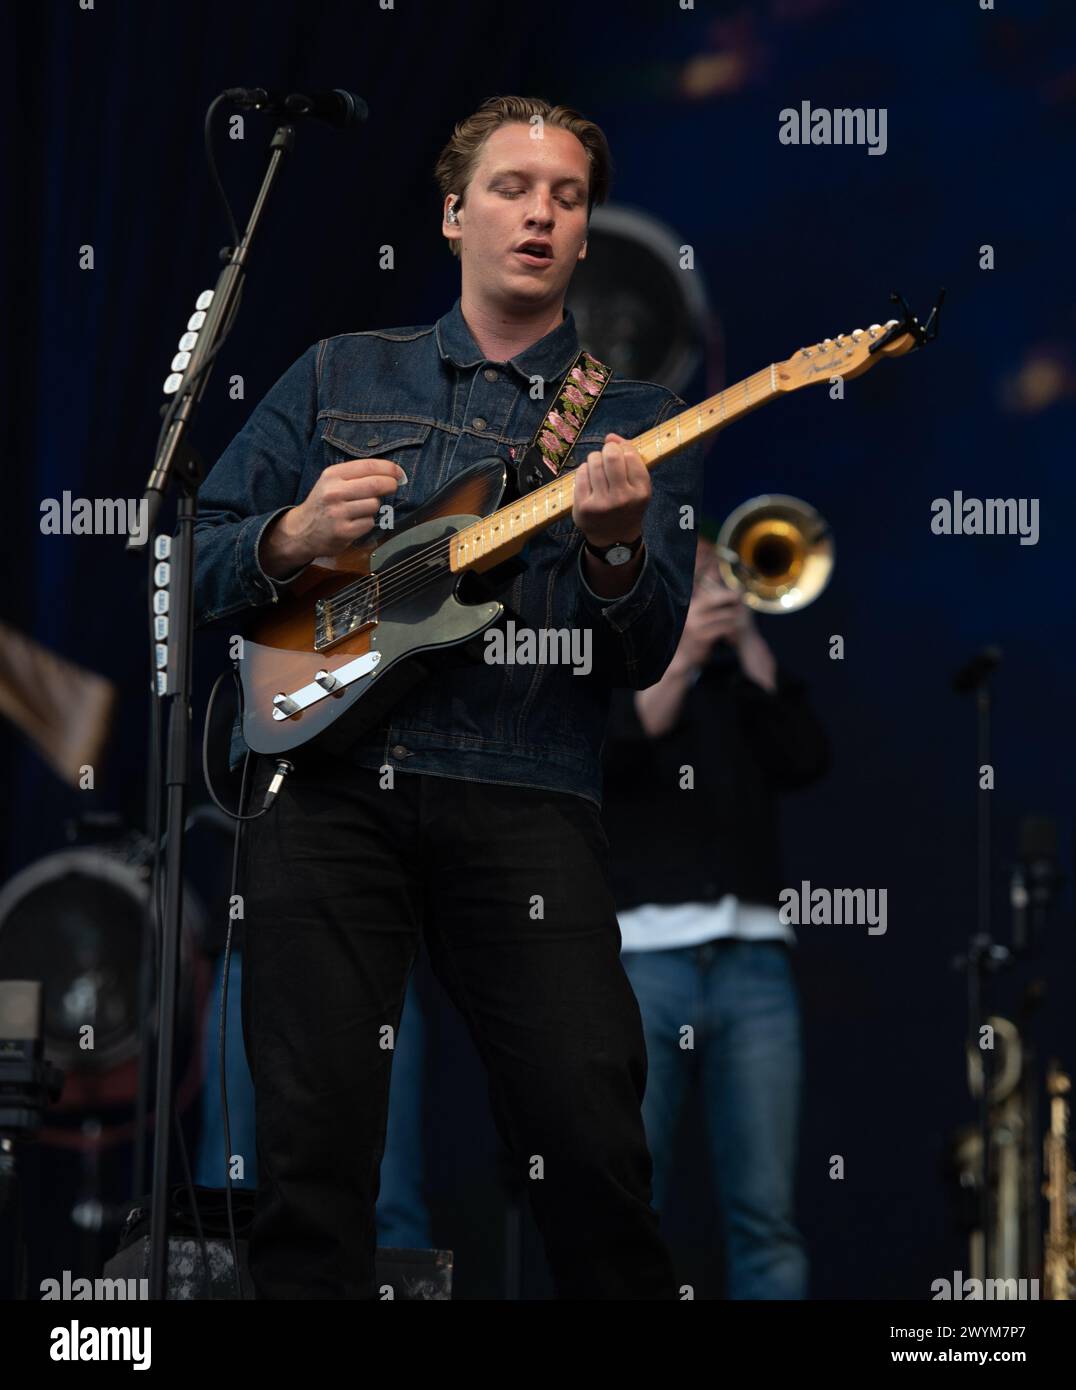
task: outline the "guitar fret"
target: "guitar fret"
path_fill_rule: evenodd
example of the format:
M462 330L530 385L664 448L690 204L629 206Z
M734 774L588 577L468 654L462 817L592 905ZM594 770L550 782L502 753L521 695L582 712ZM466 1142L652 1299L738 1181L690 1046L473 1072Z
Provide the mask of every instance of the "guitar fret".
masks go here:
M675 453L693 440L701 438L778 394L777 363L772 363L739 383L722 389L692 409L687 409L640 434L633 442L648 467L669 453ZM488 556L499 548L541 529L563 513L570 513L573 504L574 478L569 471L538 488L525 498L518 498L503 510L472 524L455 538L456 565L466 566ZM734 394L742 386L742 401Z

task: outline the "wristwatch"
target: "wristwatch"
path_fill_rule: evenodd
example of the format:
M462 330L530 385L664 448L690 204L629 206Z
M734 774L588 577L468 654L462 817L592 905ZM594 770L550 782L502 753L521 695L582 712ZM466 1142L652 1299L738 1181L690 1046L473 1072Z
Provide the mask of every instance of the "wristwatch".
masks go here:
M589 541L584 540L584 546L587 551L596 558L611 566L618 566L628 563L638 552L643 544L643 536L641 535L634 541L629 543L623 542L616 542L606 547L596 547L591 545Z

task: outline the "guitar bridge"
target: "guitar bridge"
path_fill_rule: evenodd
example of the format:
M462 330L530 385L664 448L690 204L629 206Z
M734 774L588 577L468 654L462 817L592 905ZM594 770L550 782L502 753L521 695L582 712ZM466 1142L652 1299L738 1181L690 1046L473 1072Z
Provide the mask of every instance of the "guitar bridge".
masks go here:
M319 600L315 603L315 651L322 651L365 629L375 626L377 622L378 592L376 575L359 582L357 592L345 590L333 597Z

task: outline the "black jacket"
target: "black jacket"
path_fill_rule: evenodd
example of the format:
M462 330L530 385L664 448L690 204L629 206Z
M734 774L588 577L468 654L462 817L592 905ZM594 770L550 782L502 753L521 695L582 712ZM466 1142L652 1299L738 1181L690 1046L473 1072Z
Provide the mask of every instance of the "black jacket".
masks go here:
M605 779L603 817L611 848L610 867L618 911L641 904L716 901L729 892L746 902L776 906L782 887L777 827L777 797L783 792L810 784L826 772L831 758L828 737L808 704L805 684L779 668L777 692L768 692L741 673L734 651L722 643L685 697L677 725L657 739L647 736L636 714L633 690L614 690L604 756ZM681 789L686 764L693 769L694 789Z

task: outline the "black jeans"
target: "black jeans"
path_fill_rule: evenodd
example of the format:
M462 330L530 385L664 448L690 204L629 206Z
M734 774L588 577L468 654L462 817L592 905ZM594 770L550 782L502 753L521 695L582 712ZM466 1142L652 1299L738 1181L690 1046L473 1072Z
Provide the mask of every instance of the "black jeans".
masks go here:
M607 876L607 842L594 804L569 794L396 772L394 787L382 787L380 774L301 750L271 813L245 827L243 1022L255 1090L259 1192L250 1245L251 1275L259 1297L374 1299L375 1208L386 1129L392 1048L410 969L422 931L435 973L465 1018L487 1069L495 1120L526 1187L561 1298L676 1299L675 1276L650 1203L651 1163L640 1115L647 1065L639 1010L619 958L620 938ZM259 807L272 765L260 759L249 807Z

